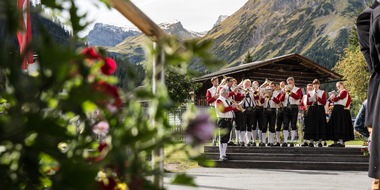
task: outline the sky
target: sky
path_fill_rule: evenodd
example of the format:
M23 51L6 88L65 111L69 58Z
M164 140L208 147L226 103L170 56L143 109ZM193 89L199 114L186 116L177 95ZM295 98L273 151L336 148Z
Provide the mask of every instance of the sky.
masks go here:
M179 20L186 29L199 32L210 30L220 15L231 15L244 5L249 0L132 0L133 3L139 8L149 17L158 24L163 22L167 22L175 20ZM92 28L95 22L99 22L119 26L133 27L131 23L115 10L110 10L103 5L98 3L100 0L78 0L74 2L78 5L80 13L87 12L87 21L95 21L80 35L86 35Z

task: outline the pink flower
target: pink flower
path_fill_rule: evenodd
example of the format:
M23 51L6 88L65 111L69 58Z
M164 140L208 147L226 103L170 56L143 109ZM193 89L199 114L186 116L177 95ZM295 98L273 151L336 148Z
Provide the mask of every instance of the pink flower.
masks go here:
M108 122L102 121L100 122L99 122L93 126L93 132L98 135L106 136L109 130L109 126Z
M108 58L108 57L104 59L104 63L102 67L101 68L102 73L106 75L112 75L115 71L117 67L116 63L112 58Z
M97 51L93 48L95 47L88 47L84 49L83 49L81 53L87 57L88 58L94 59L98 59L102 57L96 52Z
M197 145L209 142L212 139L215 127L215 123L210 120L209 115L205 114L200 114L202 115L197 115L194 119L190 121L186 131L186 136L188 140L187 141L192 144L196 146Z
M113 104L107 104L106 107L109 112L113 114L117 113L118 109L118 107Z

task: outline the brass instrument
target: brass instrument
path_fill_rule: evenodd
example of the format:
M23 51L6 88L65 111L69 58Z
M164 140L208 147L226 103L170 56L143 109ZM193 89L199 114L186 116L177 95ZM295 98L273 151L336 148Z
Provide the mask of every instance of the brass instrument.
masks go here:
M220 90L227 84L227 77L225 76L223 76L223 78L218 87L217 88L217 94L219 95Z
M328 93L329 97L333 96L331 95L338 96L339 94L340 93L334 90L329 92Z
M253 88L246 88L248 89L243 89L245 93L245 95L250 95L248 94L253 93L254 95L255 92Z
M260 94L260 91L258 87L255 91L254 89L253 95L256 96Z
M235 105L236 109L242 112L246 111L245 110L242 106L243 105L238 104L235 100L231 99L229 100Z
M265 89L264 94L265 95L265 99L268 99L266 100L270 99L271 95L272 97L273 91L272 89Z
M335 95L334 96L336 97L339 96L339 92L338 92L334 90L329 92L328 93L329 98L326 100L329 101L331 100L331 96Z
M226 86L226 81L227 83L226 78L227 77L222 76L224 77L217 88L217 89L224 86L225 84Z
M259 95L260 91L260 88L258 86L254 85L253 87L252 85L252 89L251 87L254 96L255 96Z
M236 89L237 90L242 93L241 91L245 91L246 95L248 93L246 91L248 90L244 89L243 85L244 87L244 79L237 85L236 85L233 91Z
M243 86L244 78L237 86L242 88Z
M293 90L293 85L285 85L285 91L287 94L291 94L292 88Z
M264 82L259 88L259 89L262 88L264 88L268 86L271 81L267 79L266 78Z
M281 91L281 89L280 85L276 84L276 86L275 90L277 91Z

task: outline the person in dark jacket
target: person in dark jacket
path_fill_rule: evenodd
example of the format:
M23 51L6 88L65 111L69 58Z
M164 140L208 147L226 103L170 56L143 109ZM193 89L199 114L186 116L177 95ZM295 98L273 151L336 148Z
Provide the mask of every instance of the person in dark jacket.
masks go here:
M368 66L368 69L371 75L368 85L368 91L367 110L365 116L365 127L366 125L370 134L370 139L372 142L370 147L370 162L368 176L375 179L371 189L380 189L380 185L379 181L380 175L380 5L380 0L376 0L372 5L372 6L363 11L358 17L357 22L357 30L360 47Z

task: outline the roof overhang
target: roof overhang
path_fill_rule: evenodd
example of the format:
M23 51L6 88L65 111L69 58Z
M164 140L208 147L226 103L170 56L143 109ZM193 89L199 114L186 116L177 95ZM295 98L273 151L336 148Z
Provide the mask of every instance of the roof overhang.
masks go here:
M226 68L194 79L195 82L203 82L212 78L212 77L233 76L231 77L241 76L245 79L249 79L253 80L264 81L266 78L270 80L277 81L284 81L290 76L295 78L297 84L301 85L305 85L312 82L313 79L319 79L323 83L333 82L337 81L342 80L343 76L328 69L303 56L294 53L265 60L244 64L238 66Z

